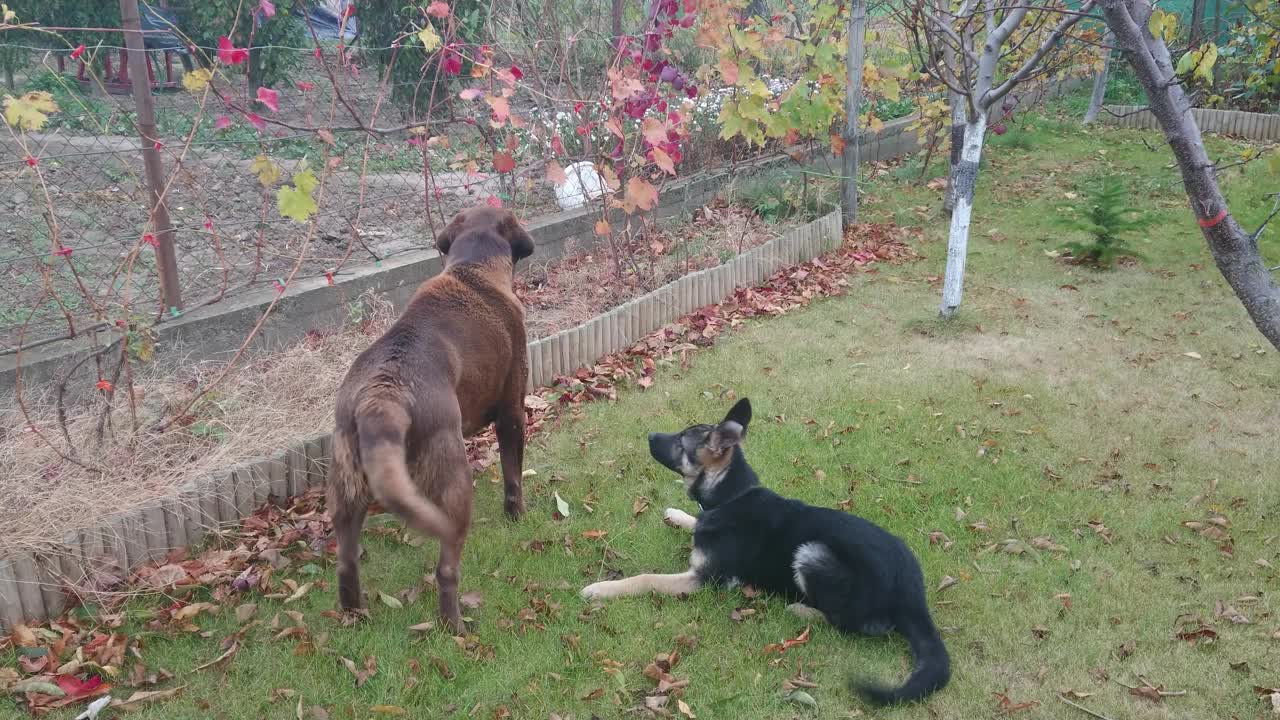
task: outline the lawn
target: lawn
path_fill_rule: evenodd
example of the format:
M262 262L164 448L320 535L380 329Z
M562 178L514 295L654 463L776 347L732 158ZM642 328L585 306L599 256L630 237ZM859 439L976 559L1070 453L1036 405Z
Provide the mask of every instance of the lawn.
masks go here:
M476 518L463 561L463 590L472 593L475 639L459 641L438 630L411 631L409 626L436 619L432 594L397 609L376 599L418 585L434 549L407 545L391 533L367 533L364 572L373 617L358 627L342 627L321 613L335 606L333 568L293 564L276 575L318 584L294 603L255 597L258 621L226 666L194 670L221 654L220 641L240 628L231 602L216 616L197 616L200 633L152 632L143 626L156 601L134 600L122 631L140 638L140 663L175 674L152 689L185 686L180 696L133 713L138 718L370 718L405 712L414 717L628 718L655 686L643 671L661 653L680 652L672 675L689 682L680 698L698 718L878 717L889 718L1089 718L1057 697L1059 693L1107 718L1252 718L1264 713L1253 686L1280 687L1279 497L1271 488L1280 462L1277 360L1212 265L1159 135L1099 129L1087 132L1051 114L1031 119L993 140L980 182L965 302L958 321L935 321L945 246L937 192L916 183L912 166L879 173L869 186L866 219L923 227L919 261L851 276L848 297L824 300L783 318L754 322L694 356L688 368L667 364L651 389L626 391L617 403L596 403L537 440L527 456L529 514L516 524L504 519L494 470L478 478ZM953 683L921 706L875 711L849 696L844 682L853 672L896 682L904 678L909 656L901 639L848 638L815 624L808 643L768 655L763 650L806 629L778 600L734 590L708 590L687 599L631 597L593 608L578 600L577 589L610 573L677 572L687 567L688 536L660 522L664 506L696 511L677 479L648 458L644 434L718 419L737 396L756 408L745 451L766 484L784 494L858 513L902 536L921 558L934 612L953 657ZM1104 173L1123 175L1138 203L1161 220L1137 243L1147 260L1103 273L1067 265L1049 255L1066 237L1050 219ZM1255 163L1228 175L1224 186L1243 221L1260 221L1276 181ZM784 700L784 683L800 674L817 709ZM371 655L378 671L359 688L342 657L362 668ZM299 652L300 632L272 639L298 621L307 627L311 643ZM1280 264L1280 232L1263 239L1267 257ZM569 504L569 517L556 521L553 491ZM1235 147L1215 140L1210 155L1227 157ZM0 699L0 715L22 714Z

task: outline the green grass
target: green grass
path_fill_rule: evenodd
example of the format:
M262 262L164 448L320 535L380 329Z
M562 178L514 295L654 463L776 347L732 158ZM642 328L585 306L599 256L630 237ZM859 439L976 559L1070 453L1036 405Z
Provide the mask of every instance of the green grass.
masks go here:
M503 519L493 470L478 478L476 517L463 560L463 590L482 593L475 633L493 656L476 660L439 630L416 638L407 627L436 617L431 594L400 610L373 601L371 621L345 629L320 614L335 604L332 563L325 563L316 588L292 606L256 597L261 621L296 609L322 649L304 656L266 627L254 628L226 671L192 669L218 656L220 640L237 629L231 608L197 621L207 636L147 632L141 625L153 601L133 601L124 631L141 636L146 667L170 669L183 697L134 714L138 718L292 718L299 698L337 718L369 718L376 704L399 705L416 717L492 717L504 705L514 718L621 718L652 685L640 671L684 636L696 640L674 672L691 681L684 698L699 718L878 717L986 718L1000 716L995 692L1038 705L1016 715L1025 718L1086 718L1054 697L1062 689L1092 694L1079 702L1111 718L1252 718L1262 711L1250 688L1280 684L1280 642L1265 639L1280 623L1280 581L1271 566L1280 565L1275 484L1278 373L1276 359L1212 266L1165 150L1148 152L1136 132L1074 129L1061 119L1039 117L1022 125L1030 146L993 146L980 178L965 304L956 322L935 321L946 236L937 192L887 175L871 186L863 210L871 220L901 219L921 225L921 261L852 277L848 294L782 318L750 324L683 368L667 364L653 389L592 406L535 442L527 457L529 515L514 524ZM679 572L687 566L688 536L661 523L662 507L696 510L674 477L647 457L644 434L720 418L735 396L750 396L756 410L745 452L768 486L825 507L842 503L905 538L921 558L933 608L955 662L953 683L922 707L873 712L847 695L844 681L855 671L891 681L904 677L908 653L901 639L845 638L822 626L777 664L760 649L804 629L774 598L747 598L738 590L707 590L687 599L623 598L587 615L575 591L609 572ZM1066 266L1046 255L1067 237L1048 220L1099 173L1121 175L1159 220L1139 243L1149 261L1104 273ZM434 552L368 533L363 577L372 598L414 586ZM1274 183L1259 163L1226 177L1225 188L1246 225L1266 212L1261 197ZM1179 523L1225 513L1235 543L1232 557ZM1174 638L1174 620L1184 613L1200 615L1218 631L1217 643L1195 647ZM786 704L780 688L799 668L816 683L817 712ZM1068 551L1015 555L990 549L991 544L1047 536ZM378 674L359 690L337 658L378 657ZM1128 694L1140 677L1186 695L1166 698L1161 706ZM537 597L556 606L523 632L517 614ZM1253 621L1242 626L1214 617L1215 600L1233 605ZM553 522L552 490L571 503L571 517ZM1275 231L1262 240L1268 258L1280 257ZM446 662L456 677L445 681L430 659ZM602 671L607 659L621 663L620 680ZM757 610L739 624L729 616L736 607ZM929 544L933 531L943 532L955 545ZM633 517L636 498L647 497L649 510ZM1214 140L1210 154L1224 155L1230 146ZM609 531L603 542L582 535L596 529ZM1136 649L1125 658L1116 649L1130 640ZM935 593L946 575L960 582ZM272 703L279 687L296 694ZM282 576L315 580L291 568Z

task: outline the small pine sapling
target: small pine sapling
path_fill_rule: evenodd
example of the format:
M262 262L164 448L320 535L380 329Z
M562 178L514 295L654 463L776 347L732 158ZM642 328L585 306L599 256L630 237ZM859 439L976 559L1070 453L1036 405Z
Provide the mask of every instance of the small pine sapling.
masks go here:
M1128 193L1122 182L1116 178L1110 177L1104 180L1095 192L1089 194L1070 217L1063 219L1063 225L1087 233L1093 238L1085 242L1067 242L1063 247L1071 252L1072 257L1077 263L1090 264L1100 269L1109 269L1117 257L1143 258L1141 254L1126 244L1126 235L1149 226L1152 220L1148 215L1127 205Z

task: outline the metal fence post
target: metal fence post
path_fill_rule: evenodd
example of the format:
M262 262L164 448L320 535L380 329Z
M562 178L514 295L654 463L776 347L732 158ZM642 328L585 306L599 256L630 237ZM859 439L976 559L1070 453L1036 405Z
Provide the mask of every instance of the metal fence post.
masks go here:
M149 205L156 241L157 265L161 290L162 312L183 309L172 230L164 198L165 180L158 145L159 138L155 124L153 102L137 0L119 0L128 58L128 64L147 180Z

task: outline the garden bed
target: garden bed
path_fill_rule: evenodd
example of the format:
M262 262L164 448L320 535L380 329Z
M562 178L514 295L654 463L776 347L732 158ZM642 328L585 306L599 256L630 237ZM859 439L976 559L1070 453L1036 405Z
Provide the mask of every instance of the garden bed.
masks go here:
M168 501L194 481L256 458L271 456L304 438L319 436L332 428L332 395L353 359L396 318L394 308L374 294L365 294L351 304L350 322L334 332L309 332L303 341L279 353L253 359L233 368L213 363L193 363L177 374L157 374L135 378L136 410L115 408L107 423L101 402L70 411L63 440L56 405L44 397L28 404L36 409L29 424L17 407L6 410L0 430L0 462L10 470L0 477L0 545L11 553L57 544L105 519ZM524 300L535 353L568 330L605 311L614 310L675 279L710 268L717 269L715 289L688 294L688 302L713 303L739 283L730 281L721 260L746 258L763 245L781 239L787 226L767 225L741 206L723 205L700 209L692 223L637 236L632 244L643 245L646 259L642 265L635 247L621 279L604 271L609 256L602 250L572 255L537 269L517 281L517 292ZM809 232L803 245L793 242L785 258L770 251L768 269L778 262L806 259L818 248ZM567 340L555 350L558 374L567 374L597 355L571 355ZM123 430L133 422L142 427L178 414L180 420L168 432L131 434ZM531 377L547 383L553 368L537 357ZM635 339L641 331L638 321L616 332L622 339ZM146 531L165 541L165 521ZM216 388L191 404L197 390L213 382ZM121 549L127 565L145 551ZM66 459L61 447L78 447L82 456ZM126 566L103 576L110 583ZM573 353L588 352L586 344L574 347Z

